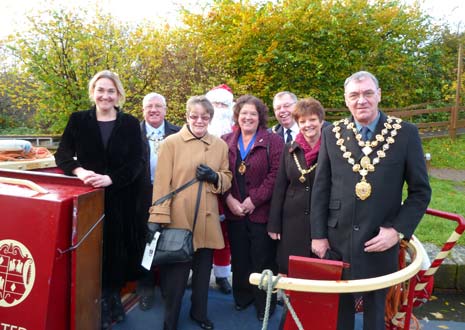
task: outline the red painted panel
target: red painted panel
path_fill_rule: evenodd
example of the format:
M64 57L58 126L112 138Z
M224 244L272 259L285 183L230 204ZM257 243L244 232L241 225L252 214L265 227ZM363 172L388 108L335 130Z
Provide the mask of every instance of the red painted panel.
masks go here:
M291 303L298 316L301 323L305 329L322 330L336 330L339 298L339 294L288 291ZM327 260L294 256L290 256L289 261L289 277L296 278L318 280L340 280L343 268L346 264L340 261ZM284 326L284 330L294 330L298 328L288 311Z
M71 254L58 252L68 249L71 244L73 205L73 197L94 190L82 184L79 180L53 174L0 170L0 177L4 177L31 181L46 189L48 193L37 193L25 186L20 185L0 184L0 323L14 329L62 330L69 328L70 316L70 294L71 276L70 272Z

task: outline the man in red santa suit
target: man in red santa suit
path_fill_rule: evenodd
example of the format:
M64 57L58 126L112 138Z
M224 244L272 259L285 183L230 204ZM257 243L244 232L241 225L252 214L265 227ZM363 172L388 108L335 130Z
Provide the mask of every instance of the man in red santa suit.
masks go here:
M211 102L214 108L214 115L208 129L209 133L219 137L232 131L233 125L233 96L231 88L224 84L212 88L206 95L206 98ZM214 251L213 264L213 269L217 284L221 292L225 294L231 294L231 286L228 280L231 274L231 266L230 262L231 258L229 241L227 235L227 227L223 220L224 220L223 208L221 204L219 204L219 211L222 231L225 243L225 247L223 249Z

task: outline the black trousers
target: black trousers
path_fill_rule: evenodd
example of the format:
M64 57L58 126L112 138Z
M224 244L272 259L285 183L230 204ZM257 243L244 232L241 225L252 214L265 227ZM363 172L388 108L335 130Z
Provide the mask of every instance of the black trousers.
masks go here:
M165 309L164 318L164 330L176 330L183 297L187 284L190 269L192 268L192 284L191 307L190 311L194 318L198 320L203 320L207 319L207 313L208 293L213 256L213 250L204 248L197 250L194 254L192 262L184 263L180 263L160 266L161 288L163 292Z
M384 318L385 314L385 303L387 291L389 289L381 289L379 290L360 293L356 293L355 295L359 296L361 295L363 299L363 330L385 330L385 322ZM343 330L354 329L355 305L355 301L354 294L347 293L348 294L340 294L338 314L338 321L337 330Z
M153 297L155 293L155 279L153 271L144 269L141 276L137 282L137 284L136 291L139 296L149 296Z
M260 273L267 268L277 274L276 253L276 243L268 236L266 224L254 223L247 219L239 221L228 221L228 232L231 248L231 262L233 277L233 295L236 305L245 306L254 302L257 312L261 313L265 311L266 303L266 292L249 283L249 277L251 273L256 272ZM272 304L271 308L274 309L276 302L276 293L272 298Z

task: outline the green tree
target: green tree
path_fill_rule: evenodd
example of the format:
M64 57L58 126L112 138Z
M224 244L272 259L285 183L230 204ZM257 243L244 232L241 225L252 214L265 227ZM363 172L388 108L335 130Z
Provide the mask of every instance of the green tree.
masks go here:
M215 1L207 12L199 14L186 12L183 20L187 26L186 33L196 40L199 48L210 63L220 60L230 75L236 78L239 85L269 102L275 92L282 90L291 90L301 97L313 96L321 100L326 107L343 107L342 88L344 80L349 74L362 69L369 70L379 77L384 91L383 104L391 107L409 105L434 95L431 90L417 88L433 81L434 73L429 68L429 41L436 32L429 24L429 18L415 6L407 6L396 0L371 1L367 0L292 0L258 3L250 1Z
M141 118L141 103L145 94L155 91L165 95L170 109L167 117L180 125L184 122L185 104L188 97L195 94L203 94L217 82L212 77L224 77L229 75L220 72L222 66L205 65L196 46L176 29L155 27L146 22L135 26L131 26L117 21L109 15L98 15L94 18L87 19L87 13L83 10L72 13L64 10L52 10L28 17L33 29L9 38L8 48L14 57L15 65L7 68L6 72L15 72L15 76L28 84L11 84L5 79L0 80L0 84L4 89L6 94L15 99L11 106L16 109L26 107L35 114L35 124L44 132L61 133L67 121L69 114L89 107L88 90L87 83L96 72L108 68L118 73L126 90L125 111ZM25 87L18 90L19 85Z
M190 95L203 94L214 85L226 83L232 87L236 96L247 93L255 94L269 104L274 94L282 90L289 90L301 97L312 96L320 100L326 108L343 107L342 84L348 75L359 70L369 70L379 78L383 92L383 106L389 108L440 100L445 101L452 95L455 82L456 40L441 26L434 26L428 17L416 5L408 6L397 0L301 0L261 1L213 0L200 14L183 10L181 27L157 26L147 22L132 25L120 22L108 14L89 15L84 9L71 12L60 9L52 9L30 15L31 30L13 35L0 46L0 57L7 56L0 74L0 110L9 117L15 110L34 115L34 124L44 132L61 133L70 113L90 107L87 89L88 80L98 71L108 68L118 73L126 89L127 99L124 110L140 118L142 97L149 92L159 92L167 98L169 108L167 118L178 124L184 123L185 103Z

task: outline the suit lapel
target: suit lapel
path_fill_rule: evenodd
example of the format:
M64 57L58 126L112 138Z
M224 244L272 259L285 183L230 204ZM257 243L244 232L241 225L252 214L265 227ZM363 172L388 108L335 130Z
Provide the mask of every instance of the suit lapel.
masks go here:
M357 162L363 157L363 153L358 143L352 130L347 128L345 125L340 125L341 129L341 138L344 139L344 145L346 146L346 150L351 152L353 157L356 161Z

